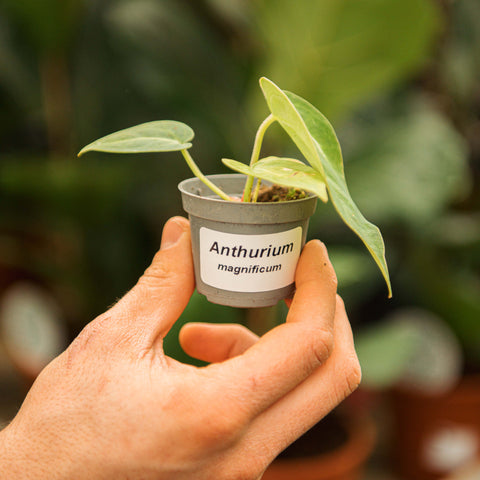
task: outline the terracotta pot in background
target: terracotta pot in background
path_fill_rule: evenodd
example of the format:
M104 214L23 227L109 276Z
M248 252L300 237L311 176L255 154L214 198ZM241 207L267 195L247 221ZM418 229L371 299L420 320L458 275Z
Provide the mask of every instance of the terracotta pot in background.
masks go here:
M261 480L358 480L362 478L364 468L374 448L376 435L374 424L369 418L350 417L344 423L346 438L342 443L333 450L321 454L295 458L277 458L267 470ZM309 449L313 449L315 445L311 445Z
M415 392L397 391L392 395L392 401L395 424L395 428L392 454L396 469L407 480L434 480L443 478L452 472L480 457L480 375L472 375L464 378L455 389L445 395L427 395Z

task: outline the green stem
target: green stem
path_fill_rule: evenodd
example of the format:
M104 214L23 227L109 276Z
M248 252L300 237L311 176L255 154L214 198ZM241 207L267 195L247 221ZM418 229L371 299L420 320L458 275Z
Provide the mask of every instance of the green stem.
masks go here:
M189 153L186 149L182 149L181 152L189 167L195 176L200 180L210 189L216 194L224 200L231 201L231 198L224 192L207 178L203 174L198 167Z
M270 125L277 119L271 114L262 122L257 131L253 148L250 163L251 167L258 161L265 132ZM252 189L254 178L253 176L248 176L247 179L244 190L243 199L244 202L250 202L251 191Z
M256 185L253 195L253 203L256 203L258 198L258 196L260 189L261 183L261 179L258 179Z

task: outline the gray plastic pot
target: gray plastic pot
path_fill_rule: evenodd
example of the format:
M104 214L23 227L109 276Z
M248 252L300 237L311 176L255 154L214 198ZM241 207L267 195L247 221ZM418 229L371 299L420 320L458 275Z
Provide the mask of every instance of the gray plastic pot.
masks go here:
M213 303L237 307L262 307L275 305L279 300L290 297L294 291L294 275L297 262L307 234L309 218L315 211L317 198L313 195L299 200L270 203L247 203L222 200L214 194L197 178L192 178L179 183L184 210L188 213L191 225L193 255L197 290ZM245 183L246 177L240 174L211 175L207 177L229 195L241 197Z

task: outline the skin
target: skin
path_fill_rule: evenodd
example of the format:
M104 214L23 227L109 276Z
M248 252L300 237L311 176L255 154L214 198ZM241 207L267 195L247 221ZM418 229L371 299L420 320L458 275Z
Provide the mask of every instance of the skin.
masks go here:
M356 388L360 381L360 370L344 305L336 291L336 277L323 244L315 240L305 246L296 271L297 290L289 309L287 321L259 338L243 326L190 323L181 330L180 341L186 353L212 363L201 368L180 363L164 354L161 342L187 304L194 288L189 225L186 219L175 217L165 224L160 250L136 286L108 311L91 322L65 351L45 368L35 382L16 417L0 434L0 478L48 480L164 480L204 479L237 480L258 479L277 454L316 423Z

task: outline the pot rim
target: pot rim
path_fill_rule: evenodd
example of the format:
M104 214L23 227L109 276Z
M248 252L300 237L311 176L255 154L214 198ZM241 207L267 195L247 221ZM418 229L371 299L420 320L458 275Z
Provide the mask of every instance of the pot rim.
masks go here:
M179 187L182 197L183 209L192 217L202 218L206 220L230 224L254 224L259 225L296 223L312 216L315 211L317 202L317 196L310 194L301 199L281 202L260 202L256 203L236 201L226 201L219 198L198 178L194 177L180 182ZM226 192L242 196L246 175L240 174L220 174L207 177L213 181Z
M242 202L233 200L229 201L223 199L217 196L204 185L199 178L195 177L189 177L191 178L185 179L178 184L178 188L181 193L193 199L198 198L210 202L226 204L243 205L249 208L258 208L258 206L292 204L303 202L313 198L317 198L316 195L306 190L307 196L304 198L293 200L288 200L288 202ZM206 175L207 178L215 183L215 180L221 180L227 178L237 180L246 180L247 175L236 173L234 174L218 174ZM196 194L186 189L187 185L194 182L200 182L200 186L204 187L211 193L207 195L203 194ZM269 185L273 183L262 179L262 183ZM235 194L239 192L231 192Z

